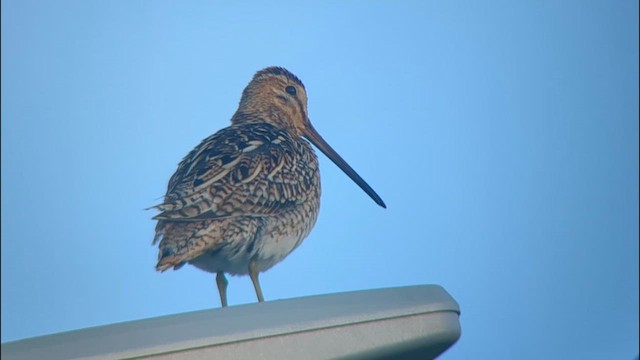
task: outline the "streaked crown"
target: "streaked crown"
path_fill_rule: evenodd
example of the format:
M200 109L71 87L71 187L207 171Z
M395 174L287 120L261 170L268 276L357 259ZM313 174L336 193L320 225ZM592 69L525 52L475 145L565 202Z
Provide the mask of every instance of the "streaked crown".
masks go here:
M292 73L282 67L269 67L257 72L243 91L238 109L231 120L233 124L264 122L271 123L279 128L287 130L294 136L302 136L304 128L309 126L307 110L307 97L306 90L301 80Z

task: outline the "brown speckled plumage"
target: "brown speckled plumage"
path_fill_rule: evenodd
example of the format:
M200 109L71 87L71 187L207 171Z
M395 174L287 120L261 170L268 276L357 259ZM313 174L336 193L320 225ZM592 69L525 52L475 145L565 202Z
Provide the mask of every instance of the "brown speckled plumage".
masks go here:
M328 146L308 121L306 89L298 78L283 68L271 67L258 72L243 92L239 107L231 120L232 124L205 139L183 159L169 182L163 204L154 207L161 212L153 218L158 220L154 244L159 241L159 258L156 270L177 269L186 263L216 274L217 283L223 307L227 305L225 272L236 275L249 274L254 284L259 301L264 301L257 276L283 259L300 244L309 233L317 218L320 202L320 182L317 156L304 137L311 141L339 166L381 206L385 206L379 196Z

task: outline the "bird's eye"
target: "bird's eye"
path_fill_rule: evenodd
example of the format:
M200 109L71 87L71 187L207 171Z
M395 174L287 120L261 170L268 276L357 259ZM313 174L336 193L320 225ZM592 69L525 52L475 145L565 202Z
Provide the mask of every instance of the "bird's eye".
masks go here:
M295 87L293 86L287 86L285 89L287 93L289 93L291 95L296 95L297 91Z

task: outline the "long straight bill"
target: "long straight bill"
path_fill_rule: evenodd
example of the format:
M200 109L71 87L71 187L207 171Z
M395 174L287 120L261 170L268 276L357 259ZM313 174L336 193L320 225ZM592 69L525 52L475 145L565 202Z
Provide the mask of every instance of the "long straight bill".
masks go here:
M381 207L386 208L384 201L381 198L356 172L319 134L313 127L309 121L308 126L305 130L305 137L319 149L334 163L346 174Z

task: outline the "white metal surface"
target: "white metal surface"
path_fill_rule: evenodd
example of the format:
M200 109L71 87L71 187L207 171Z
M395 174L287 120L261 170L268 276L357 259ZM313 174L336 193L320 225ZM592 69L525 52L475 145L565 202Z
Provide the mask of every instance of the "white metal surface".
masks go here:
M4 343L1 347L2 359L115 359L143 357L157 359L263 359L394 358L434 358L456 342L460 335L458 303L441 287L436 285L416 286L359 291L281 300L187 313L97 327Z

